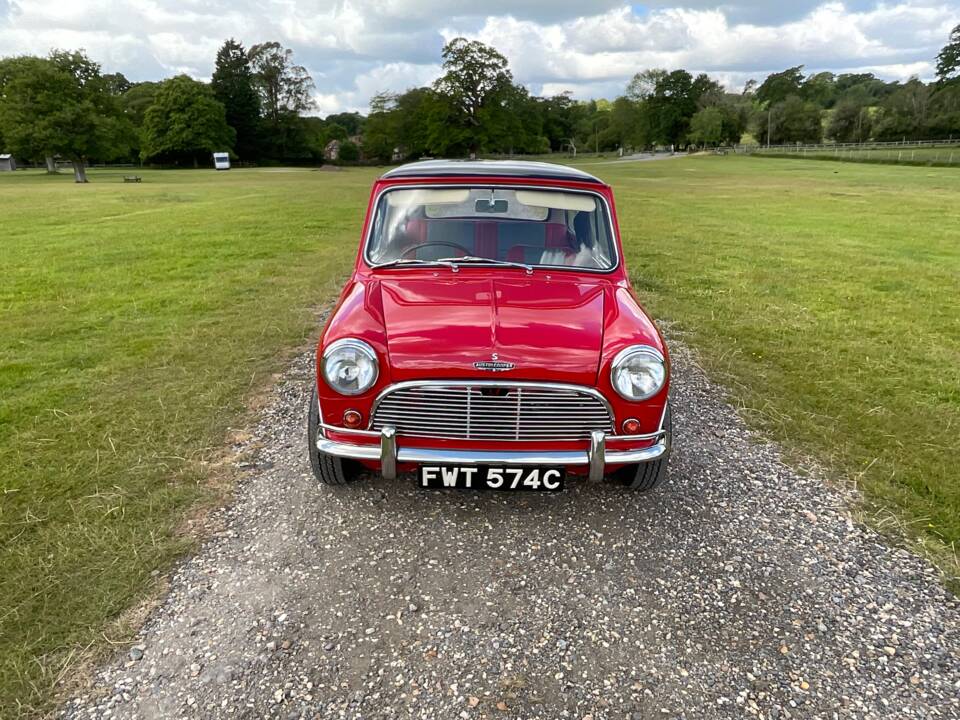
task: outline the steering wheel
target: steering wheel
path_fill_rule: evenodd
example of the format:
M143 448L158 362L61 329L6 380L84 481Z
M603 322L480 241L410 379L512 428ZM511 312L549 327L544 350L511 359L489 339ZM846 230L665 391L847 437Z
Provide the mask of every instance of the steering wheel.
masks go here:
M440 246L453 248L462 251L464 255L471 255L470 251L462 245L453 242L445 241L432 241L417 244L408 248L402 253L402 257L405 258L412 257L419 249L431 246Z

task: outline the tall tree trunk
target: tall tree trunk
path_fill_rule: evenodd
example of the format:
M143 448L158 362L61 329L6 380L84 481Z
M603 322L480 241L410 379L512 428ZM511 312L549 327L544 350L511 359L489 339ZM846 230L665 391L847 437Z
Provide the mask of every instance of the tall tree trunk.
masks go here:
M45 159L47 171L48 174L54 174L58 172L55 160L53 156L46 156Z
M72 163L76 183L86 183L88 182L85 165L83 160L73 160Z

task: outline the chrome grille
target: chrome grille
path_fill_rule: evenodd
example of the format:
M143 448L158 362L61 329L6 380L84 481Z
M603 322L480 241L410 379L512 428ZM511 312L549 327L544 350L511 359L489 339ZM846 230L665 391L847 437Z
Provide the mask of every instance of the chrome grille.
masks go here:
M533 383L448 383L447 382L402 383L382 396L374 409L372 428L379 431L386 425L394 426L398 434L459 439L536 441L586 439L594 429L612 433L612 419L609 407L598 393L574 386Z

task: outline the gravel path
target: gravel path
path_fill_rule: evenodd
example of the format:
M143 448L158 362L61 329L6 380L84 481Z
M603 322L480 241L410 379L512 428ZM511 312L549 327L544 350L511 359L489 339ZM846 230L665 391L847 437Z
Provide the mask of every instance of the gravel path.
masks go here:
M752 437L684 352L675 350L675 451L668 486L647 496L582 481L563 494L542 496L418 491L410 480L367 480L343 489L317 488L308 468L303 427L312 367L309 354L294 363L252 434L264 446L240 483L235 504L222 512L225 529L176 572L169 596L148 621L136 646L98 673L94 689L63 707L65 717L162 718L570 718L577 720L672 718L960 718L960 604L941 588L930 565L852 523L838 494L782 465L776 448Z

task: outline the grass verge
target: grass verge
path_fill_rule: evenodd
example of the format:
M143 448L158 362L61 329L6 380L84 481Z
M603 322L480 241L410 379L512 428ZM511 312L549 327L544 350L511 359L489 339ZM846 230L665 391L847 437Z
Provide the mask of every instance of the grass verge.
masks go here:
M281 362L283 353L317 331L314 308L334 295L355 254L364 198L375 170L333 172L238 170L228 172L142 172L143 184L121 184L121 173L93 171L89 186L75 186L69 177L22 173L0 176L4 279L0 295L0 548L0 717L33 716L49 706L55 681L67 674L80 649L103 644L105 623L142 601L152 588L151 571L165 569L193 540L181 531L187 511L212 498L206 464L220 449L229 426L242 413L245 399Z
M893 525L936 560L955 589L960 571L955 550L960 536L960 486L956 462L960 454L960 222L960 175L950 169L797 162L729 156L687 158L665 162L590 167L616 187L624 242L635 287L655 316L671 320L700 351L712 371L723 379L754 422L790 447L828 465L866 494L868 519L883 530Z

